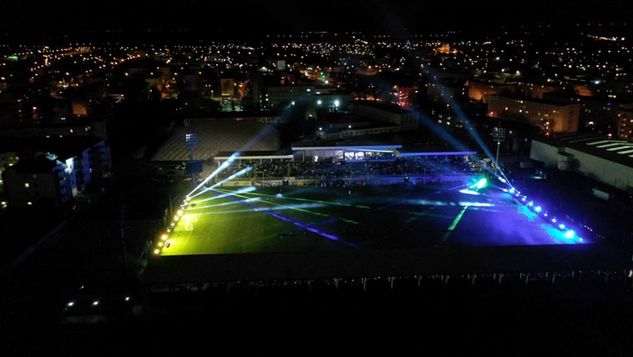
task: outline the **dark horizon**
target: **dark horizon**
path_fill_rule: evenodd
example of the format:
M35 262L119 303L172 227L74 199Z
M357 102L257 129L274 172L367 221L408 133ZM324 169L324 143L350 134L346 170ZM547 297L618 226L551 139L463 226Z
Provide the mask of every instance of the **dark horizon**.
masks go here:
M256 39L270 33L298 33L304 31L355 31L390 34L396 36L411 34L454 30L475 34L493 34L501 29L513 31L523 26L551 25L570 32L580 24L607 28L614 27L630 29L627 18L633 9L631 2L612 2L608 7L598 0L581 1L506 1L502 0L465 2L454 0L439 1L433 0L413 3L408 1L354 0L342 2L327 0L305 6L303 2L283 0L272 3L258 0L236 3L211 3L199 0L155 2L141 1L126 2L117 0L107 2L97 1L74 4L57 0L44 3L32 0L6 0L0 16L0 31L5 39L29 40L44 40L66 38L71 40L132 38L152 38L146 34L170 34L178 39Z

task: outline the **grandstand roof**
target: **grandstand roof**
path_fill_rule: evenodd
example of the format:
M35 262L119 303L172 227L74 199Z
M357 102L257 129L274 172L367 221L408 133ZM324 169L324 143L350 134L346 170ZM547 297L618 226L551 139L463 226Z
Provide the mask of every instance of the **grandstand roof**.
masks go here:
M292 143L292 149L295 150L303 148L314 148L337 147L341 147L376 146L385 146L402 147L402 140L400 135L392 133L384 133L382 134L345 137L347 138L332 140L325 140L312 138L308 138Z
M205 160L211 158L222 151L275 151L279 149L279 135L276 129L271 125L265 124L255 120L213 119L198 119L189 121L189 128L181 127L175 128L171 136L159 149L152 159L154 161L184 161L189 159L189 152L186 145L185 138L187 133L195 134L194 160Z
M269 159L278 159L282 158L287 159L291 159L293 156L291 150L285 149L287 150L267 151L244 151L240 153L241 154L234 159L239 160L246 160ZM214 158L216 160L223 160L228 159L232 154L233 156L234 151L223 151L217 153Z

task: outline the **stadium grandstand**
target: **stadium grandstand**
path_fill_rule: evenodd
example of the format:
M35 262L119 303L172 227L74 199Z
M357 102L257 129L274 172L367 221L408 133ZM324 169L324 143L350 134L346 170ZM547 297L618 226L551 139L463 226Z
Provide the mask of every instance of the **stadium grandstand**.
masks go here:
M612 269L622 266L618 259L602 259L611 252L595 249L596 235L585 219L575 217L513 183L494 163L487 150L448 147L447 143L422 140L414 134L346 137L340 140L305 138L281 149L278 132L267 121L226 119L187 120L185 127L176 131L154 157L155 161L205 161L205 169L195 175L188 192L182 192L154 238L148 244L148 263L142 278L151 287L185 283L199 284L234 281L280 281L324 279L428 276L458 274L529 274L555 274L583 269ZM616 266L603 266L606 261L616 262ZM191 145L190 134L197 136Z

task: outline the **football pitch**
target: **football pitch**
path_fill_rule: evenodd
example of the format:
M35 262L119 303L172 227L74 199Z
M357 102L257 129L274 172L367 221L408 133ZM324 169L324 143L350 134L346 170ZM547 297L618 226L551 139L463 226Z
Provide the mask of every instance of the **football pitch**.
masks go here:
M207 191L193 198L181 211L178 219L163 238L158 254L165 256L222 254L244 254L294 252L328 252L340 250L380 250L403 249L449 245L486 246L504 245L509 246L589 243L590 239L568 229L561 229L502 188L492 186L477 192L466 190L469 182L452 182L422 185L403 185L365 186L349 188L295 187L263 188L259 187L219 188Z

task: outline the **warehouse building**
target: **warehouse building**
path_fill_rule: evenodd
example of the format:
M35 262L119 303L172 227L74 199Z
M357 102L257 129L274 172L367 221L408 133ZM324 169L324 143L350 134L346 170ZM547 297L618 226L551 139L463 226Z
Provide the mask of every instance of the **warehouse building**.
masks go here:
M615 140L588 134L568 134L550 138L534 139L531 146L530 159L544 163L546 167L552 167L561 170L568 170L577 172L603 183L624 191L633 191L633 143L621 140Z

